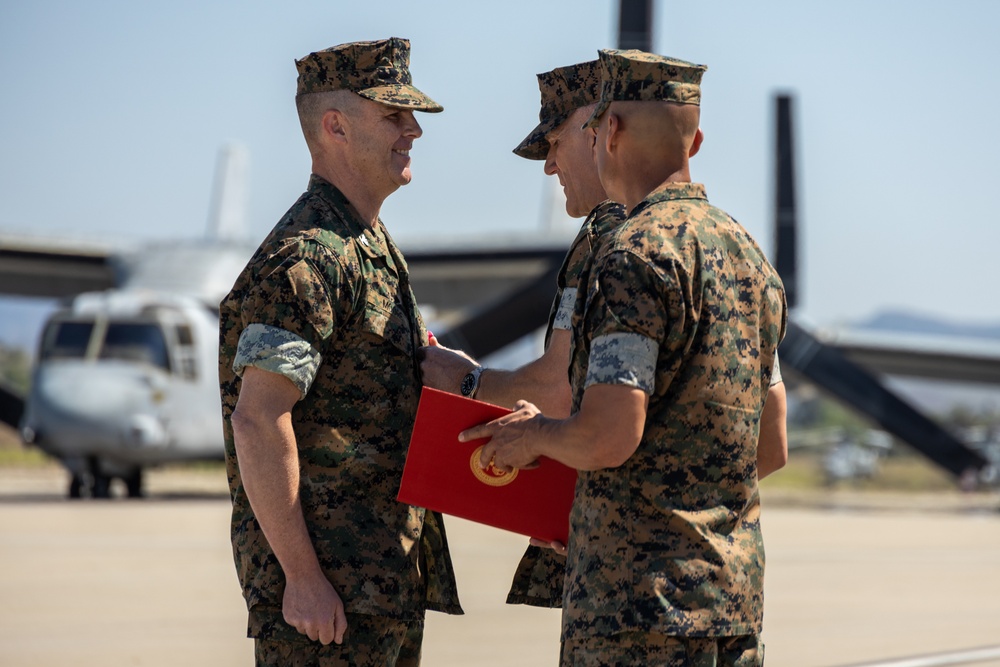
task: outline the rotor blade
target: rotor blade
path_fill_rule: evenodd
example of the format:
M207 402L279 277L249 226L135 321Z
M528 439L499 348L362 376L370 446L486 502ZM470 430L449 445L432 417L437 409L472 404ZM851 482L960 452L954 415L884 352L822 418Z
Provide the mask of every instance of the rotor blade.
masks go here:
M623 50L634 49L649 52L653 51L653 0L620 0L619 12L618 48Z
M560 265L556 262L544 273L523 287L513 291L490 306L436 338L447 347L463 350L477 358L488 355L498 350L545 325L550 312Z
M794 175L794 151L792 126L791 95L779 95L775 97L776 105L775 202L775 267L784 284L788 308L793 309L798 303L797 240L797 220Z
M885 430L911 446L936 464L960 478L970 471L983 471L989 463L982 455L968 447L883 385L879 379L860 366L852 362L834 347L822 342L793 322L789 322L779 350L781 365L795 370L815 385L870 418Z

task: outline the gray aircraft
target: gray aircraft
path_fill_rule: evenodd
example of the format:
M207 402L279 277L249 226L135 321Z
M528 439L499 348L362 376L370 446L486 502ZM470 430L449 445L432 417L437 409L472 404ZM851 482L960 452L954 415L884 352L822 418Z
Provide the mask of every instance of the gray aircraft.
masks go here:
M63 241L0 237L0 293L65 299L42 328L30 392L23 398L0 385L0 420L19 429L22 439L59 460L70 471L69 497L109 497L113 478L123 480L128 497L142 496L143 469L167 463L224 458L218 376L218 305L255 248L242 239L242 203L245 150L230 145L221 151L207 238L154 244L122 251L97 246L82 248ZM482 302L494 300L527 281L529 288L518 293L540 303L549 299L554 280L530 279L558 267L573 230L550 230L530 239L502 238L478 240L475 247L436 244L408 249L411 277L427 319L438 332L445 332ZM547 304L521 311L521 317L500 336L484 337L474 325L446 340L482 351L489 346L498 348L537 328L547 314Z
M0 237L0 293L69 299L44 327L31 393L23 398L0 386L0 420L20 428L23 438L61 460L71 472L70 495L106 496L112 477L123 478L130 496L141 495L143 468L167 462L222 457L221 416L217 377L218 303L253 250L239 241L241 152L230 148L223 158L208 238L191 243L157 244L130 253ZM816 336L794 318L797 299L796 222L792 166L791 97L776 97L776 249L774 262L785 284L793 316L780 349L783 371L811 383L863 413L885 431L906 442L959 479L973 484L993 478L991 463L891 391L881 379L883 371L1000 385L1000 354L970 354L961 346L915 349L894 345L839 344ZM467 246L431 242L419 247L401 243L409 264L413 288L441 343L483 358L545 325L555 285L555 278L573 231L516 239L481 238ZM621 0L618 47L652 50L652 0Z
M245 151L235 145L222 149L216 187L216 203L206 240L160 244L103 256L112 285L100 284L69 297L48 320L42 332L30 393L25 399L20 422L21 438L60 460L71 473L69 496L108 497L111 478L122 478L129 496L141 496L143 467L169 462L223 457L217 373L218 304L253 249L239 242ZM88 280L60 285L62 271L52 268L70 251L42 254L53 259L36 264L25 258L33 251L7 243L4 251L21 259L6 263L7 292L64 296ZM54 279L31 275L30 266Z

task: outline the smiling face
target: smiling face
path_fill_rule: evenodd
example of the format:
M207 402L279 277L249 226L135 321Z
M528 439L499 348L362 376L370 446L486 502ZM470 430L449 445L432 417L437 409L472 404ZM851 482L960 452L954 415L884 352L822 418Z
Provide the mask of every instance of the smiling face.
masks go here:
M588 215L594 207L606 199L593 158L593 133L589 130L580 129L583 123L589 116L593 105L577 109L561 124L545 136L549 146L544 168L546 174L557 176L566 196L566 211L572 217L582 217Z
M412 111L387 106L383 104L359 98L359 104L350 118L349 146L350 161L354 169L374 191L387 195L400 187L409 183L412 177L411 170L410 150L415 139L422 135L422 130Z

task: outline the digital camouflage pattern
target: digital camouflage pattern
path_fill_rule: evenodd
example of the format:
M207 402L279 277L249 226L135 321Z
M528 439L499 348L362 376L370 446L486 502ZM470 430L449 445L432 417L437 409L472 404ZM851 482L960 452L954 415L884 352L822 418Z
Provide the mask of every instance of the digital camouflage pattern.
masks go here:
M560 662L560 667L620 667L626 665L704 667L758 667L763 665L764 646L757 635L716 638L698 638L674 637L661 634L644 632L628 632L608 637L580 637L564 645Z
M764 553L760 529L756 461L759 420L768 389L777 346L785 332L785 302L781 281L747 231L725 213L709 204L701 184L669 183L652 192L596 250L593 268L583 277L574 325L570 372L575 413L582 402L594 341L616 334L636 334L656 342L655 380L649 401L642 440L636 452L619 468L580 472L572 511L563 617L563 641L637 631L692 637L753 635L761 629Z
M389 664L395 667L419 667L424 627L424 621L405 621L355 614L347 614L348 627L341 645L333 643L324 646L311 641L303 635L286 639L258 639L255 643L255 667L384 667Z
M441 112L443 107L412 85L412 77L409 70L410 44L406 39L394 37L384 40L347 43L309 54L296 62L298 73L297 95L346 89L353 91L362 96L391 107L433 112Z
M584 383L585 388L593 384L622 384L640 389L650 395L654 390L658 349L657 342L641 334L620 332L607 334L592 340L586 379Z
M636 50L615 50L603 49L598 52L601 69L601 89L599 102L584 127L596 127L601 117L613 101L667 101L686 104L700 105L701 95L700 83L707 66Z
M601 239L607 237L625 218L624 208L615 202L605 201L595 207L585 220L564 261L557 278L558 289L549 318L545 339L546 348L554 328L572 329L572 313L578 308L575 297L572 304L565 304L567 292L579 294L581 277L587 273ZM506 602L510 604L524 604L534 606L555 608L561 606L566 559L551 549L529 546L518 565ZM559 313L565 306L570 308L570 326L564 326L565 316Z
M553 329L562 328L570 331L572 327L572 313L575 308L575 298L572 303L567 303L566 293L577 294L581 276L592 261L594 248L601 237L617 227L625 218L624 208L618 203L607 200L596 206L586 218L565 257L557 277L557 291L550 311L545 338L546 348ZM568 318L566 312L567 308L569 312Z
M545 136L558 127L577 109L597 102L600 95L601 72L599 62L595 60L570 66L557 68L549 72L536 75L541 95L541 107L539 113L539 123L532 131L513 151L517 155L528 159L545 160L550 146Z
M301 473L300 490L304 517L321 565L349 612L408 620L422 619L425 608L461 614L441 516L395 501L421 387L415 352L428 338L410 289L405 261L380 221L375 229L363 224L354 208L334 186L314 174L306 191L266 238L221 304L220 371L228 474L233 506L231 531L236 567L250 614L249 636L295 633L281 618L284 575L254 516L242 485L230 419L238 398L241 380L232 367L237 356L270 359L256 350L251 324L280 329L310 346L322 359L309 388L292 412Z
M241 376L246 366L253 366L266 371L282 375L293 382L302 396L307 394L322 361L321 356L310 344L295 334L280 328L255 322L249 324L240 335L239 343L232 366L235 373Z

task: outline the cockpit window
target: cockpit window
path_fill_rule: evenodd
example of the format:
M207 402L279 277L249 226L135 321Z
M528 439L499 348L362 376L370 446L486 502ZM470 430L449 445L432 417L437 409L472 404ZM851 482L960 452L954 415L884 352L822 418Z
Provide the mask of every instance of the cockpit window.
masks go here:
M117 359L149 363L169 371L170 367L167 346L161 329L156 324L146 323L120 323L110 322L108 326L99 356L102 359Z
M192 332L190 326L184 324L176 325L176 332L179 345L184 346L191 346L194 344Z
M84 358L94 326L94 322L82 322L64 321L51 323L46 330L43 340L43 346L41 352L41 359L63 359Z

